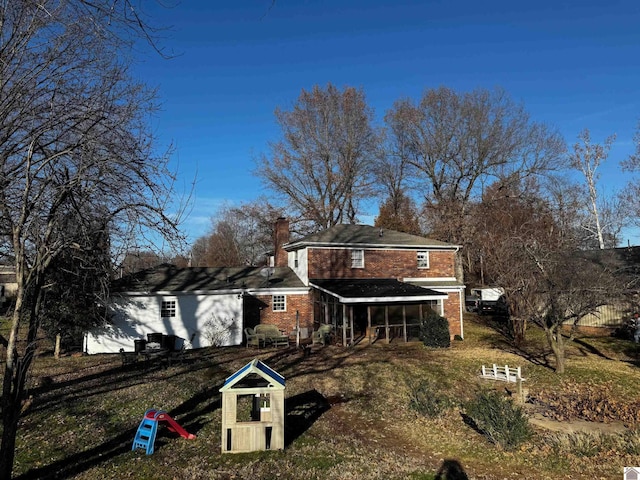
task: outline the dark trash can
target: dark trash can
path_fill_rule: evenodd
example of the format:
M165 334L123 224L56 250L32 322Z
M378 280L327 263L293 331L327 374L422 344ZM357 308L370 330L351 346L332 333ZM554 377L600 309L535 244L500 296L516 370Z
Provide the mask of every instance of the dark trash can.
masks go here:
M150 343L157 343L160 345L162 345L163 338L163 334L161 333L148 333L147 336L147 342Z
M176 335L163 335L162 340L162 348L167 349L171 351L175 350L176 339Z
M147 341L143 339L135 339L134 342L134 351L137 353L142 351L145 350Z

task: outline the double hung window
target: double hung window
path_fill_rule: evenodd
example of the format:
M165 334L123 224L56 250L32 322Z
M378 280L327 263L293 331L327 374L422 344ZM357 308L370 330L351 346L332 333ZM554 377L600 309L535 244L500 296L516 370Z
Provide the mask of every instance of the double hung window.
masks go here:
M351 267L354 268L364 268L364 250L360 249L355 249L357 250L351 250Z
M272 308L274 312L279 311L281 312L286 311L286 296L284 295L273 295L272 300Z
M429 252L427 251L418 251L417 254L417 267L423 269L428 269L429 267Z

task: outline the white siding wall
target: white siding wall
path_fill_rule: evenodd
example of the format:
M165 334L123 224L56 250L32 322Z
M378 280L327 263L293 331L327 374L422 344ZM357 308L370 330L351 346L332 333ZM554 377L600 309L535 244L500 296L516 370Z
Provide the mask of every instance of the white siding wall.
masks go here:
M303 283L305 286L309 286L308 270L308 249L304 248L297 251L298 259L298 264L296 268L295 264L295 260L296 252L288 252L288 266L293 270Z
M85 351L90 354L101 353L117 353L121 347L128 351L133 351L135 339L146 339L148 333L159 333L175 335L194 348L212 346L212 336L218 339L214 342L221 346L238 345L242 343L242 299L236 294L212 295L185 295L122 296L112 299L113 318L111 324L87 334L85 341ZM176 300L176 316L172 318L160 318L160 308L162 301Z

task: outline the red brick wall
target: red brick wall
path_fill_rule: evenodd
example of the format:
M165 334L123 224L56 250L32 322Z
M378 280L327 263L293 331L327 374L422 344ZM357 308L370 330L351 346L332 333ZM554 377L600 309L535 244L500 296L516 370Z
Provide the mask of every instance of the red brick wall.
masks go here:
M295 328L296 322L296 311L299 312L300 328L308 328L310 333L313 326L313 302L310 294L300 294L296 295L286 295L286 312L273 312L272 295L257 295L256 297L267 306L260 311L260 323L277 325L283 331L289 333Z
M451 337L458 335L462 335L461 327L460 306L461 308L460 295L457 293L448 293L448 299L444 301L444 317L448 319Z
M429 269L421 269L417 268L417 253L413 250L398 250L364 249L364 268L351 268L351 249L324 249L310 248L308 259L309 278L406 278L455 277L455 251L429 251Z

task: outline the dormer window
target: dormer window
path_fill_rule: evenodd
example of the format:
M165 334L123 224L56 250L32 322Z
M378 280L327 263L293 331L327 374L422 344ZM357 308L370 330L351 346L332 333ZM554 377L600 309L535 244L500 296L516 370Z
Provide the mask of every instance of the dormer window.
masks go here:
M364 268L364 250L360 249L356 249L358 250L352 250L351 253L351 260L352 264L351 267L354 268Z
M428 269L429 267L429 252L427 251L418 251L417 254L417 267L420 269Z

